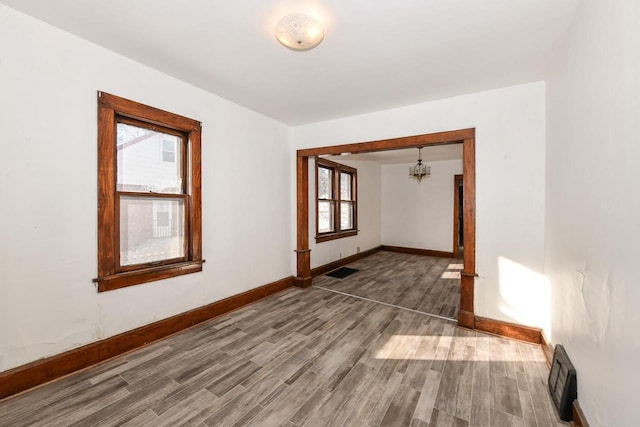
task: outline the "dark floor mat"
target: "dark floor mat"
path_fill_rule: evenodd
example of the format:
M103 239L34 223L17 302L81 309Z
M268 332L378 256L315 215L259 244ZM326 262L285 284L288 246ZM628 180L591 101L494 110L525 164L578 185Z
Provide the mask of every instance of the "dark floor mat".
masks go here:
M361 271L356 269L345 267L343 267L326 274L328 276L329 276L342 279L350 275L359 271Z

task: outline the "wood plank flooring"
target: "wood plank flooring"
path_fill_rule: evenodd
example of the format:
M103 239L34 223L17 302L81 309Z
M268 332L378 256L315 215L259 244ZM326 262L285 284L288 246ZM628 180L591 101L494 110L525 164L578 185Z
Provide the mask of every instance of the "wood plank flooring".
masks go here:
M291 289L133 352L0 403L0 426L91 426L95 425L160 426L186 425L197 426L492 426L562 426L551 405L545 383L548 372L540 347L457 328L453 322L312 287L308 289Z
M342 279L324 275L313 279L313 285L332 290L380 302L457 320L460 297L460 273L463 267L462 260L416 255L385 251L380 251L347 266L361 271Z

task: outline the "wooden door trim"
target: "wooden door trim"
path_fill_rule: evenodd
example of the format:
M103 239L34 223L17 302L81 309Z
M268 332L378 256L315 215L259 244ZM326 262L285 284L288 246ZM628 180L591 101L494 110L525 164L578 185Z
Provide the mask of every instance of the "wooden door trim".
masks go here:
M454 175L454 199L453 222L453 249L452 251L454 259L459 257L459 246L458 242L459 228L459 220L458 222L459 214L459 188L460 184L463 180L463 174Z
M297 287L307 287L311 285L310 251L309 246L309 233L308 224L309 220L308 203L308 187L309 183L308 174L309 156L297 156L296 165L296 173L297 181L296 185L297 191L297 213L296 217L297 225L297 249L295 249L297 266L297 273L294 282Z
M297 247L296 251L297 265L296 285L303 287L311 286L311 275L309 242L308 187L309 183L308 174L308 157L330 154L371 152L384 151L407 148L463 143L463 184L464 188L463 213L464 231L464 267L461 279L460 298L460 308L458 318L458 325L474 328L474 280L476 276L475 253L475 128L465 129L381 140L312 148L297 150L296 172L297 180Z

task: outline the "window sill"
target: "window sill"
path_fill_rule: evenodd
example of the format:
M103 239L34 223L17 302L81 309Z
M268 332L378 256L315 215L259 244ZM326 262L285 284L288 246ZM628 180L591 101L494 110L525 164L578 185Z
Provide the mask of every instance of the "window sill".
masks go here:
M332 240L348 237L355 236L357 235L359 230L350 230L346 231L337 233L331 233L319 235L316 236L316 243L319 243Z
M192 273L202 271L202 266L203 261L190 261L147 268L127 272L123 272L97 278L92 280L97 284L98 292L110 291L130 286Z

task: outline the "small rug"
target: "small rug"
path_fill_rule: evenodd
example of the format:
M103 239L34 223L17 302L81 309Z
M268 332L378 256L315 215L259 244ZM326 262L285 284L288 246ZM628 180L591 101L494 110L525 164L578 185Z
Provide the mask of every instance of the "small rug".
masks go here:
M342 279L350 275L359 271L361 271L356 269L345 267L343 267L326 274L328 276L329 276Z

